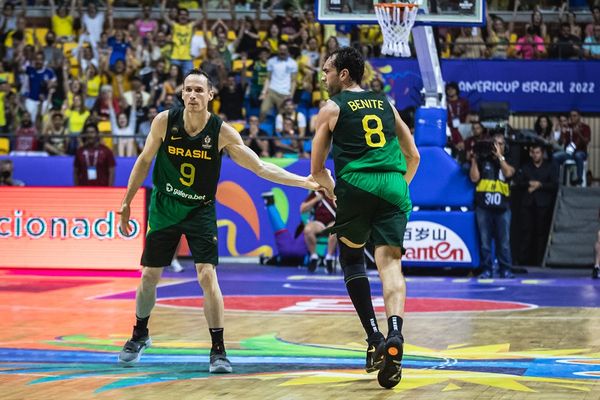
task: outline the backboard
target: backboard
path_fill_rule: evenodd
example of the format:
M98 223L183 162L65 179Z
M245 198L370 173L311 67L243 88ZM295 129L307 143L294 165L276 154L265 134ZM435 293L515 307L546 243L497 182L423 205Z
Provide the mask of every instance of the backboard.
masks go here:
M483 0L421 0L419 13L415 24L443 25L472 26L483 25L485 13ZM316 0L316 14L319 21L325 23L343 23L376 24L377 20L374 9L373 4L381 1L378 0Z

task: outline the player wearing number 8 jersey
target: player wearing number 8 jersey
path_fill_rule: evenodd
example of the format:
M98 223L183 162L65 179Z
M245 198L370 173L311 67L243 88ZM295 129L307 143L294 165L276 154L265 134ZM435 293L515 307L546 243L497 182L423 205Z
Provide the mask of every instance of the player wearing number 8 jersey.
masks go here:
M273 182L315 190L320 188L311 177L302 177L288 172L272 164L262 162L251 149L245 146L238 132L206 109L213 96L213 91L207 75L200 70L192 70L184 80L183 94L184 108L177 108L159 113L152 123L151 130L143 150L133 168L120 212L120 229L128 235L129 229L130 203L146 177L153 160L156 155L153 177L154 187L150 206L148 229L142 261L142 278L136 294L136 322L131 339L127 341L119 356L120 363L129 364L137 362L145 349L151 345L148 329L149 316L156 300L156 288L164 266L170 264L182 234L186 235L196 267L199 282L204 294L204 312L212 339L209 372L233 372L226 355L223 338L224 313L223 300L214 267L218 264L216 219L214 202L220 170L222 150L227 151L232 160L260 176Z
M367 335L366 371L371 372L379 369L378 380L381 386L390 388L398 384L401 378L403 347L402 327L406 290L401 268L402 245L408 216L412 207L407 186L416 173L419 161L419 154L409 129L383 95L365 91L359 87L364 71L364 61L359 52L352 48L342 48L331 55L323 65L324 79L331 99L319 112L316 132L312 147L311 172L316 181L325 188L328 195L337 197L337 213L335 225L331 230L337 234L340 245L340 259L347 290ZM377 325L364 263L364 245L370 237L375 247L375 259L383 287L383 294L388 323L388 335L385 339ZM336 177L335 184L324 165L332 142Z

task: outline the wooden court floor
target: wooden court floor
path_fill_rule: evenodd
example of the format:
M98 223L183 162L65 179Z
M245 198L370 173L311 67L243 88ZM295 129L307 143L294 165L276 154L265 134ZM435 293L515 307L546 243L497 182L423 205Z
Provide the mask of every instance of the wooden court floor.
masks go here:
M550 271L534 272L513 280L480 280L456 277L408 277L409 296L404 331L406 341L403 380L393 391L379 388L375 375L363 371L365 344L361 326L346 295L341 275L329 276L321 271L309 276L303 269L236 265L219 266L219 276L226 303L225 339L235 373L227 375L208 375L209 336L202 312L201 292L190 268L180 274L166 273L158 294L158 302L149 324L154 343L136 367L124 368L116 363L118 351L130 334L134 311L134 293L138 280L136 273L100 273L0 270L0 399L177 399L579 399L600 399L600 293L598 284L582 274L555 274ZM371 278L375 304L383 328L384 322L380 283L374 274Z

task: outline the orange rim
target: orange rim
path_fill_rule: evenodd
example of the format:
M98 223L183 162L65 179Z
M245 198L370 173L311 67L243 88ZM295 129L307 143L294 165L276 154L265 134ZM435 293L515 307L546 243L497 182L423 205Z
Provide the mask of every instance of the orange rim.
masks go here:
M373 5L375 6L373 7L380 8L386 8L390 9L397 8L407 8L411 9L414 8L418 8L418 4L408 3L377 3Z

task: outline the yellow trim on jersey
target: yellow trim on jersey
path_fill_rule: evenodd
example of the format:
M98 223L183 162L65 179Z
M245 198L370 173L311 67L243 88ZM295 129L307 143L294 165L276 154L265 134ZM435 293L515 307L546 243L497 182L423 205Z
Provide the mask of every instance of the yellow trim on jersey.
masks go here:
M487 192L500 193L503 195L508 197L510 193L510 188L508 183L497 180L481 179L476 187L476 192Z

